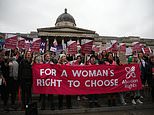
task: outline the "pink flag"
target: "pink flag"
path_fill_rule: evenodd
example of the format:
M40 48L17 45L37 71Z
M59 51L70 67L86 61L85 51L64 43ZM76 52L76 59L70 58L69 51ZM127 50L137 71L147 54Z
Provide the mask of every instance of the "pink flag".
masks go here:
M18 37L18 45L17 45L19 49L21 49L25 47L25 39L21 37Z
M118 42L115 40L113 40L111 41L112 45L112 52L115 53L118 51Z
M83 39L81 41L81 52L85 54L90 54L92 50L93 40Z
M119 48L120 52L126 52L126 43L120 43Z
M76 54L77 52L77 42L75 41L69 41L68 40L67 45L68 54Z
M30 40L25 40L25 47L24 48L29 51L31 51L31 44Z
M142 50L144 54L148 54L152 53L151 48L149 47L146 47L142 48Z
M145 47L143 43L142 45L140 42L140 47L141 49Z
M40 50L41 38L33 38L32 47L31 48L32 52L39 52Z
M138 42L133 42L132 45L132 50L135 51L140 52L141 50L140 43Z
M93 45L92 48L92 50L98 53L100 49L98 49L100 48L95 45Z
M17 35L10 34L6 34L5 37L5 48L11 49L15 49L17 46Z
M108 51L112 51L110 52L116 53L118 50L118 42L115 40L111 40L111 43L107 43L106 50Z

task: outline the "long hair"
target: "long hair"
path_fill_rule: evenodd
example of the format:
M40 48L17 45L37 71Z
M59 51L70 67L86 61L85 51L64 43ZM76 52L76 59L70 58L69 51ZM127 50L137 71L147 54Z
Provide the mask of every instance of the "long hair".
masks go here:
M27 59L27 57L26 57L29 52L31 55L31 59L30 59L32 62L33 55L34 54L29 51L26 51L24 57L24 59Z

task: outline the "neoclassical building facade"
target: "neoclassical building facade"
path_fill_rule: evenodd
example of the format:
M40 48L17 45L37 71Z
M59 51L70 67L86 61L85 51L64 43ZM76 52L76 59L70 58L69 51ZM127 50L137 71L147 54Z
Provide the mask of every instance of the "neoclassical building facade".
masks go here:
M53 45L54 38L55 39L56 39L59 45L63 44L63 43L67 44L68 41L72 40L79 41L77 42L81 43L81 39L89 39L93 40L98 37L100 36L94 31L90 30L77 27L76 24L75 20L67 11L67 9L65 9L65 12L60 15L57 19L55 25L55 27L39 28L37 29L38 33L38 37L42 38L42 39L47 41L49 45L49 47Z
M96 45L104 45L112 40L116 40L120 43L125 42L127 46L131 46L131 43L137 41L147 46L150 46L152 50L153 48L154 50L154 40L153 38L149 39L146 39L138 37L133 36L123 37L104 36L99 36L95 31L81 28L77 27L76 24L75 20L72 15L70 15L67 11L67 9L65 9L64 13L61 14L57 19L55 25L55 27L38 28L37 30L38 34L38 37L40 37L44 40L48 41L49 47L53 45L53 42L55 38L59 44L66 43L67 45L67 41L72 40L73 40L77 41L81 43L81 39L90 39L94 40Z

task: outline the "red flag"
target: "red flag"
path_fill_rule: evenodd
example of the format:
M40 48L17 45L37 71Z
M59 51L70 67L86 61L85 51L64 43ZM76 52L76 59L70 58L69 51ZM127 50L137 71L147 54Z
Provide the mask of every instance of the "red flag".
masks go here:
M40 50L41 38L33 38L33 40L31 50L34 52L39 52Z
M152 53L151 48L149 47L146 47L142 48L142 50L144 54L148 54Z
M140 47L141 49L145 47L143 43L142 45L140 42Z
M18 45L17 45L19 49L21 49L25 47L25 39L21 37L18 37Z
M118 42L115 40L111 40L111 43L107 43L106 46L106 50L108 51L112 51L110 52L116 53L118 50Z
M135 51L140 52L141 50L140 43L138 42L133 42L132 45L132 50Z
M111 41L112 45L112 52L115 53L118 51L118 42L115 40L113 40Z
M76 54L77 52L77 42L75 41L69 41L68 40L67 45L68 54Z
M17 43L18 39L17 40L17 35L10 34L6 34L5 37L5 48L11 49L15 49L17 47Z
M30 40L25 40L25 47L24 48L29 51L31 51L31 44Z
M92 50L98 53L99 51L99 47L98 47L95 45L93 45L92 48Z
M90 54L92 50L93 40L83 39L81 41L81 52L85 54Z

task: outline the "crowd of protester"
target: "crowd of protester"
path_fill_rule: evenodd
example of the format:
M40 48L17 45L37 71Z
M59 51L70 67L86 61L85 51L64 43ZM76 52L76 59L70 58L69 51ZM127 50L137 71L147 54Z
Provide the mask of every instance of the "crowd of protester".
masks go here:
M21 109L24 110L27 104L31 103L32 101L32 66L35 63L45 64L46 63L62 65L98 65L102 64L107 65L115 65L119 66L123 64L120 60L117 54L111 53L113 52L102 51L102 53L94 53L89 56L84 57L84 55L78 54L74 56L72 56L63 51L59 54L57 59L56 53L52 52L47 52L43 54L35 53L33 53L29 51L20 51L16 49L10 52L1 50L0 53L0 92L1 100L3 103L4 110L8 109L8 101L10 97L11 99L11 108L15 108L17 104L17 95L19 96L21 93ZM127 56L128 64L132 64L137 63L140 65L141 73L142 87L149 87L151 90L151 98L152 98L151 102L154 102L154 55L147 56L142 52L138 52L138 54L132 55L131 54L128 58ZM39 95L40 109L45 110L47 105L46 103L46 99L48 99L49 105L51 110L55 110L54 100L54 95L52 94L41 94ZM77 95L77 100L79 101L83 99L84 100L88 100L90 109L91 108L95 107L99 107L101 106L98 101L98 95L96 94L93 94L89 95ZM114 94L116 93L107 94L108 106L116 106L117 99L116 95L118 94L120 98L121 102L121 104L126 105L125 97L124 95L129 92L119 92L119 93ZM58 109L60 110L64 109L64 98L66 98L66 108L71 110L72 106L72 96L70 95L58 95ZM135 90L137 91L129 91L130 96L132 105L136 105L137 103L141 104L145 103L140 100L144 97L142 96L140 90Z

